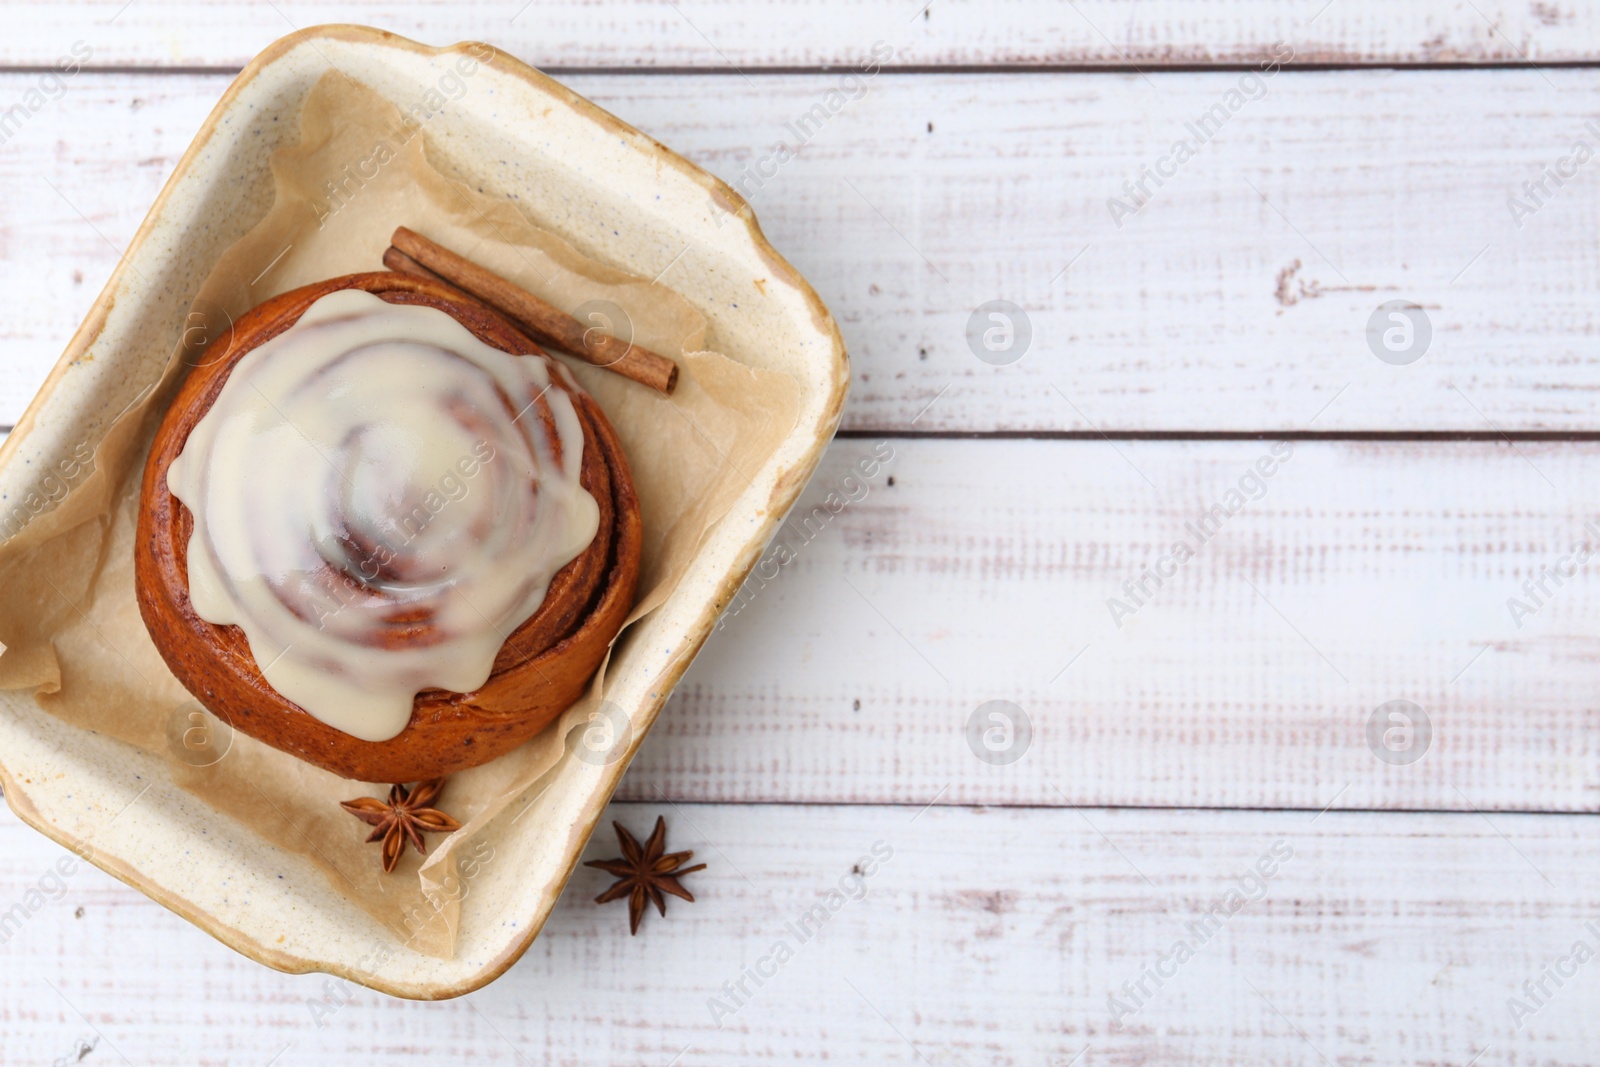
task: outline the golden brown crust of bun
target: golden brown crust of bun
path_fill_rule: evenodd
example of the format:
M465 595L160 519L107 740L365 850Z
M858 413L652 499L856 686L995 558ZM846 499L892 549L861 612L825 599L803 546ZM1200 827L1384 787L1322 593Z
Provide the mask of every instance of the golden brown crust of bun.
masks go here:
M487 344L511 353L533 356L543 351L495 311L432 279L381 271L331 279L282 294L247 312L208 350L205 362L191 370L158 428L144 472L135 559L137 599L150 636L172 672L202 704L250 736L344 777L372 782L405 783L443 776L492 760L533 737L581 697L634 602L642 544L639 504L621 443L599 406L583 392L570 393L584 429L583 484L601 508L601 529L590 547L555 575L542 606L504 643L485 686L465 694L430 689L418 694L408 726L389 742L365 742L328 726L273 690L262 676L239 627L213 625L195 615L188 596L187 549L193 517L167 489L166 472L242 356L293 324L316 299L343 288L362 289L392 303L420 304L445 310Z

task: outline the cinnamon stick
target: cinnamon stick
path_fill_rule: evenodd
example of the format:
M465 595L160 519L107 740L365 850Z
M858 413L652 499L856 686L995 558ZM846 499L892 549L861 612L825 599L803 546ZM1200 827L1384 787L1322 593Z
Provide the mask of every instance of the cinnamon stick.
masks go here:
M539 342L670 395L676 386L678 366L666 357L584 323L502 277L402 226L391 237L392 247L384 253L384 264L393 270L429 276L456 287L511 317Z
M446 285L451 285L442 276L424 266L391 244L385 251L382 258L383 265L395 273L406 273L436 281Z

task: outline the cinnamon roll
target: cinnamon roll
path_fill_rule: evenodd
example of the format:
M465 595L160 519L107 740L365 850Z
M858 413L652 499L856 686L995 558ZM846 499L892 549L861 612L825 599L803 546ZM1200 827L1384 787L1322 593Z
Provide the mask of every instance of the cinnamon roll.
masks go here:
M144 473L136 555L137 600L153 642L173 672L201 703L252 737L348 778L393 783L437 778L493 759L533 736L581 696L633 604L642 535L637 498L623 449L603 412L556 361L494 311L435 279L375 272L333 279L285 293L244 314L186 377L157 431Z

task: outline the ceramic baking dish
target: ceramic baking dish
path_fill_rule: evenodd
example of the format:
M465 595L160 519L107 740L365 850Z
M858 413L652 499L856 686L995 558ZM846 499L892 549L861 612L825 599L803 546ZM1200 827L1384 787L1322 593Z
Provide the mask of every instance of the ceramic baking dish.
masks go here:
M549 78L503 54L476 76L479 88L429 122L428 150L437 167L530 207L537 221L598 259L648 276L662 251L693 242L674 285L708 317L719 350L742 363L785 371L800 384L798 423L702 545L688 575L610 663L607 695L630 712L632 753L806 481L838 423L848 382L848 362L836 325L811 287L769 246L742 200L728 186ZM277 876L293 858L218 816L170 781L164 761L46 714L26 691L0 692L0 777L9 804L23 820L257 961L290 972L325 971L397 996L434 999L467 994L498 976L526 950L549 914L629 760L598 766L567 757L503 846L509 856L485 869L478 899L463 906L457 953L446 960L413 952L316 874L287 879ZM273 198L268 156L296 132L300 103L329 66L394 98L440 77L465 45L434 49L364 26L329 26L303 31L270 46L243 71L204 123L57 365L0 452L0 493L16 498L38 488L39 473L99 434L177 343L187 306L219 255L264 215ZM754 279L764 279L765 300L749 300ZM84 839L115 818L115 832Z

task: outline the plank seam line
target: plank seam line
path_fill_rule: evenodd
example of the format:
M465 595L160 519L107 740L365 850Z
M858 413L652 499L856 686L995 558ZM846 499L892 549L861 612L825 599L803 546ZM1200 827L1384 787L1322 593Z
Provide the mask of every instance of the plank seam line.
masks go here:
M974 812L988 809L1030 811L1133 811L1260 814L1306 814L1319 817L1324 814L1421 815L1444 815L1479 818L1486 814L1575 818L1596 818L1600 812L1550 809L1475 808L1471 809L1345 807L1339 806L1319 808L1292 806L1287 807L1206 805L1055 804L1001 802L929 804L924 802L776 800L733 801L693 799L662 794L657 798L635 800L614 797L612 803L659 806L807 808L897 808L907 811L920 812L934 807Z
M1080 74L1139 75L1259 72L1259 59L1241 59L1211 63L1186 63L1164 64L1156 60L1144 64L1050 63L929 64L882 67L879 75L922 76L940 74L973 75L998 74ZM1415 63L1391 60L1283 63L1283 72L1391 71L1396 72L1586 69L1600 68L1600 59L1574 59L1566 60L1423 61ZM538 69L552 76L618 76L671 77L705 75L715 77L825 75L853 70L849 63L811 65L745 66L738 70L723 67L670 65L656 66L545 66ZM181 65L110 64L82 66L82 73L163 76L194 75L237 75L244 68L236 65ZM56 67L46 64L0 64L0 74L56 74Z
M676 797L663 797L656 799L632 799L614 798L613 803L641 805L687 805L700 807L899 808L908 811L919 811L929 807L956 809L971 812L988 809L1032 811L1131 811L1221 813L1296 814L1318 816L1325 814L1420 815L1444 815L1479 818L1485 815L1544 816L1578 818L1600 818L1600 811L1482 807L1474 809L1346 807L1338 806L1331 808L1206 805L1070 804L1012 803L1002 802L933 804L893 801L831 801L809 800L782 801L768 800L742 801L705 800Z
M1600 443L1600 431L1509 431L1505 433L1486 431L1166 431L1052 431L1048 430L938 431L842 429L834 435L839 440L1065 441L1233 442L1238 441L1256 442L1286 440L1310 442L1348 443L1555 443L1578 444ZM0 424L0 435L9 434L15 426Z
M1452 431L1403 430L1393 431L1347 430L1312 431L1296 430L1187 431L1179 430L1015 430L962 431L851 428L838 430L835 437L848 440L875 439L943 440L1184 441L1275 441L1470 442L1508 443L1517 442L1600 443L1600 431L1540 431L1536 430L1480 431Z

